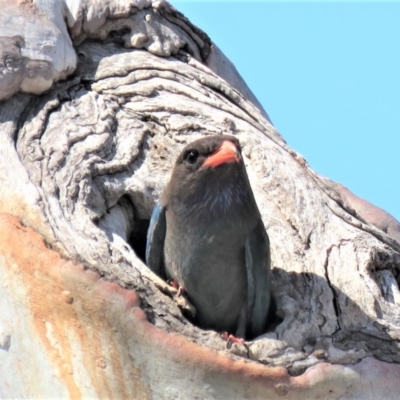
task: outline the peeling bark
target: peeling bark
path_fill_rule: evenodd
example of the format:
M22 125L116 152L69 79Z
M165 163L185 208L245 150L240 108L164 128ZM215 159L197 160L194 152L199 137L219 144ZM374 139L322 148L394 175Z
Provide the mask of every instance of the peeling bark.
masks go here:
M326 365L370 365L384 369L391 362L395 372L400 359L399 267L400 261L399 224L393 217L311 170L304 159L288 147L235 69L204 33L190 23L183 15L162 1L66 1L62 2L29 2L29 12L42 15L49 29L39 29L37 22L28 19L27 2L7 2L9 13L27 19L38 36L31 35L18 24L11 28L0 23L1 80L0 126L3 135L0 144L0 175L3 189L0 195L0 211L14 215L41 235L49 248L97 273L105 280L137 293L139 305L153 326L164 333L184 336L189 342L214 351L237 362L280 368L288 380L292 376L310 377L313 371L324 371ZM176 291L153 274L143 263L145 236L151 212L167 181L176 158L184 145L202 136L222 133L238 136L243 148L243 155L255 196L271 242L272 284L275 307L268 332L243 347L235 344L229 350L216 332L201 330L190 323L191 306L178 297ZM0 350L12 347L9 334L0 337ZM51 54L37 43L46 39L55 50ZM274 386L277 396L283 394L289 386ZM255 389L245 395L256 397L263 392ZM356 386L344 396L352 397L357 391ZM329 388L329 377L321 372ZM317 392L328 398L330 392Z

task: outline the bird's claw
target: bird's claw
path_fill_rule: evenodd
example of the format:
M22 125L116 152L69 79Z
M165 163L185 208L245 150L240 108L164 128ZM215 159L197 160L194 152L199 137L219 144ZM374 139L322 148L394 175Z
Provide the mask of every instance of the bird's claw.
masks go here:
M227 341L227 345L226 343L227 348L229 348L235 343L239 345L245 346L245 342L243 338L239 338L232 335L227 332L223 332L221 335L221 338Z
M166 282L157 276L153 277L153 281L158 289L162 292L170 297L175 301L182 312L192 318L194 318L196 314L196 310L194 307L184 295L184 288L179 293L179 286L177 283L175 288L174 285L169 282Z
M177 295L180 296L184 295L185 294L185 290L183 286L181 286L175 281L171 279L167 282L178 291Z
M186 314L192 318L196 315L196 310L186 297L185 295L185 291L184 287L180 286L177 282L171 279L167 281L168 285L176 290L177 292L173 293L175 292L170 291L173 298L177 304L180 309Z

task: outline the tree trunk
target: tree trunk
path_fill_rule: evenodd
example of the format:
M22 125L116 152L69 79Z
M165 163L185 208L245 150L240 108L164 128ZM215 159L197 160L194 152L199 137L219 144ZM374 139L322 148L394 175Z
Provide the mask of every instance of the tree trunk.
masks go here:
M400 224L391 216L311 170L304 159L288 147L233 66L205 34L165 1L135 0L0 1L0 100L0 183L0 267L3 285L0 294L0 398L9 398L259 398L396 398L400 387L400 314L399 310ZM157 277L143 264L145 237L153 207L168 180L172 166L182 147L200 136L225 133L239 137L249 177L271 244L274 310L268 332L256 340L228 348L218 333L201 329L190 323L191 306L175 290Z

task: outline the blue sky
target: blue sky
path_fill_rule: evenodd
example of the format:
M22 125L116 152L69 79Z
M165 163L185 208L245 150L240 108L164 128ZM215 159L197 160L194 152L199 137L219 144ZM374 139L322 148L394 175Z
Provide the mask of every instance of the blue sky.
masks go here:
M262 104L276 127L291 147L303 155L314 170L346 186L356 194L381 207L400 220L398 173L400 138L400 2L366 1L259 1L255 2L170 0L170 2L196 25L205 31L235 65L246 82Z

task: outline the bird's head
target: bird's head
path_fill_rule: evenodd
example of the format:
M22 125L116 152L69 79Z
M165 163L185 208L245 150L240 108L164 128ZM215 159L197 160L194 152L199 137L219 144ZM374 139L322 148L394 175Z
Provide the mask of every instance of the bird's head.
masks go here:
M241 148L239 142L235 137L226 135L214 136L202 138L187 145L182 151L176 162L176 168L184 169L188 172L194 172L198 170L202 172L222 166L228 163L239 163L241 160Z
M177 160L169 183L164 194L165 205L173 203L182 210L194 209L198 207L205 207L216 212L220 208L226 210L231 206L234 199L241 203L247 201L250 191L247 176L241 153L241 147L237 138L226 135L204 137L187 145L182 151Z

